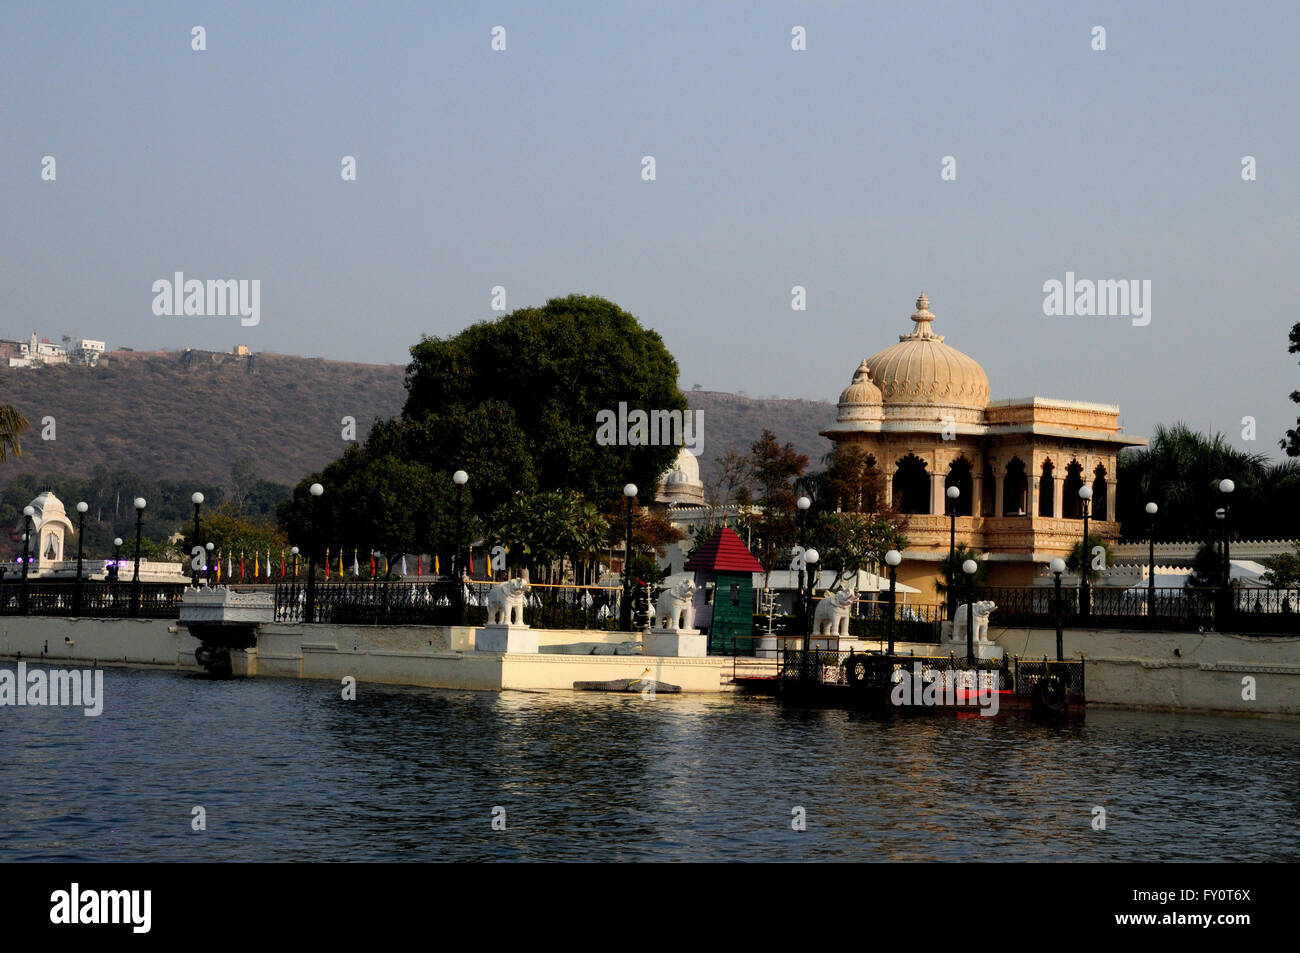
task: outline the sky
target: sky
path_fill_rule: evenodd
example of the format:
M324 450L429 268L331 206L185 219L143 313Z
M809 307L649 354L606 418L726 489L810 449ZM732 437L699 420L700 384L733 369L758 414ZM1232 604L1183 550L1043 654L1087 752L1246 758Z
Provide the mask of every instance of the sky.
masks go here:
M1300 379L1287 339L1297 301L1298 3L1109 3L589 2L555 3L5 3L0 8L0 336L87 336L117 347L261 350L378 363L404 363L421 334L444 336L493 315L493 288L503 287L508 310L576 292L606 296L659 332L679 362L681 387L834 400L863 358L895 342L924 289L941 335L986 367L994 399L1034 395L1120 404L1125 431L1146 435L1159 422L1222 430L1235 446L1270 455L1300 409L1287 398ZM155 315L153 283L180 271L188 278L260 281L260 323L246 328L232 315ZM1075 279L1150 281L1149 324L1124 315L1044 315L1044 284ZM355 157L356 180L343 180L343 156ZM1242 180L1244 156L1255 158L1255 180ZM805 288L806 310L792 309L794 287ZM1243 437L1243 417L1256 419L1255 440ZM491 49L496 26L504 27L505 50Z

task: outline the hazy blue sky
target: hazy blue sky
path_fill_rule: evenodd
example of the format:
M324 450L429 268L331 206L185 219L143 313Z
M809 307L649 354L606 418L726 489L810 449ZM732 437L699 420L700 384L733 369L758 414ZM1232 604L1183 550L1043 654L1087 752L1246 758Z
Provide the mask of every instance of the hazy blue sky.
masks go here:
M1226 430L1236 444L1271 453L1298 409L1286 399L1300 377L1286 346L1300 283L1296 265L1300 3L796 3L4 3L0 19L0 272L4 336L71 333L138 348L232 346L373 362L402 362L421 332L442 336L490 315L490 288L505 285L511 309L575 291L607 296L659 331L681 364L681 386L834 399L861 359L898 339L921 288L930 294L937 332L986 366L995 398L1037 395L1120 403L1128 431L1175 419ZM189 277L261 279L261 325L242 329L236 317L155 317L151 284L180 270ZM1069 271L1088 279L1151 279L1151 325L1120 317L1044 317L1042 284ZM1258 441L1241 443L1240 418L1258 418ZM341 181L341 156L356 156L358 181ZM808 311L791 311L791 286L806 286ZM957 181L940 181L942 156L956 157ZM1258 159L1258 181L1241 181L1244 155ZM40 180L42 156L56 157L57 181ZM656 157L657 182L641 181L643 155ZM506 27L506 52L489 49L493 26ZM791 51L793 26L807 28L807 51ZM1107 51L1091 50L1093 26L1106 27ZM207 51L191 50L192 26L205 27Z

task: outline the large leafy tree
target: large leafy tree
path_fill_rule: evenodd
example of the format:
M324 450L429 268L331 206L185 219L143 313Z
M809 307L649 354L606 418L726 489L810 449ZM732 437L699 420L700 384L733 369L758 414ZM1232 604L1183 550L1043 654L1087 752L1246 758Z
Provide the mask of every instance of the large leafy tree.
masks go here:
M567 562L588 576L607 527L599 511L622 506L622 486L633 481L648 496L676 455L677 447L663 442L605 446L597 441L599 411L687 411L687 404L676 384L677 366L658 334L642 327L634 317L602 298L571 296L474 325L449 338L424 338L412 348L406 379L408 397L400 418L376 422L363 446L354 445L319 474L306 477L279 510L280 524L290 538L312 540L317 551L327 542L390 553L435 552L449 554L454 549L457 507L452 472L463 468L470 476L463 495L466 513L477 518L463 528L467 539L478 537L480 524L488 528L489 542L510 545L512 557L547 575ZM320 529L314 529L308 487L317 478L327 491L315 505Z
M600 504L616 502L623 485L631 481L649 492L676 456L677 447L669 445L599 445L596 438L598 412L620 409L685 413L688 405L677 385L678 366L657 333L641 326L635 317L603 298L576 295L549 300L544 307L520 309L497 320L478 323L449 338L426 338L412 348L406 378L408 397L401 420L428 428L434 438L411 449L411 458L435 470L465 469L485 488L475 497L484 513L505 502L516 490L575 491ZM513 478L500 488L487 472L495 467Z

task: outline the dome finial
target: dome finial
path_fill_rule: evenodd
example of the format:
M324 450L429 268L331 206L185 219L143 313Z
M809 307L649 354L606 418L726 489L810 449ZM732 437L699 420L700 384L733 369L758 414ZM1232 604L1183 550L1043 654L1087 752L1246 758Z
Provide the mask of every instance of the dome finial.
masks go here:
M935 316L929 309L930 301L923 291L916 300L917 311L912 314L911 318L915 323L915 329L908 335L900 335L900 341L909 339L938 337L931 332L930 324Z

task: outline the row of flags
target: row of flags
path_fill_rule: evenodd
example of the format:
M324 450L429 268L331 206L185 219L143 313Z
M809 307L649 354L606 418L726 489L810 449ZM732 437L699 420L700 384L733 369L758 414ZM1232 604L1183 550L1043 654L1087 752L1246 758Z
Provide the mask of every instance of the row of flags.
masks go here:
M213 567L217 582L236 579L241 582L275 578L270 550L248 554L241 550L237 555L233 552L218 552ZM341 548L335 553L327 547L323 565L325 579L346 577L345 550ZM279 578L297 578L299 570L298 561L281 549L279 571ZM354 578L360 578L359 550L352 551L351 574ZM370 573L372 577L379 574L381 568L379 560L373 552L369 556ZM403 555L400 560L398 574L405 577L408 573L407 557ZM385 555L382 559L382 572L386 577L393 568ZM434 554L432 567L435 574L440 574L440 559ZM422 555L417 555L416 575L423 575ZM468 568L470 575L474 572L473 554L471 549Z

